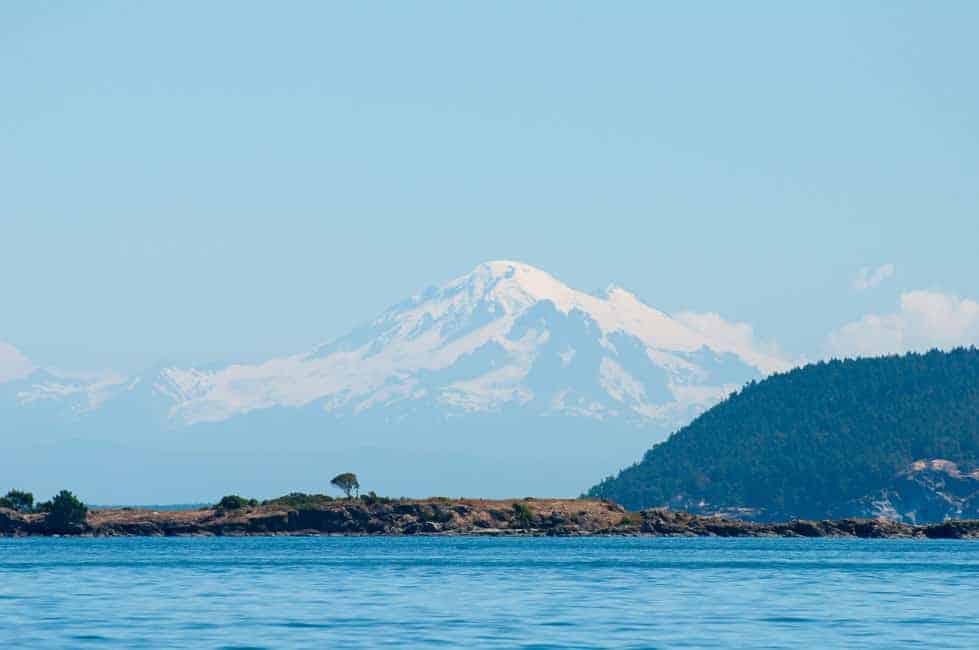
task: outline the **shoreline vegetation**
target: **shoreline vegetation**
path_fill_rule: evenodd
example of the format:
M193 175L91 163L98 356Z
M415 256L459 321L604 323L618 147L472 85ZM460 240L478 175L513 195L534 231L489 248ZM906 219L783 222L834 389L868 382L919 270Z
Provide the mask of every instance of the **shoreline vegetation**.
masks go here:
M336 498L326 495L295 493L261 502L230 494L216 504L191 510L154 510L128 507L91 510L70 492L63 491L37 508L28 492L13 492L0 499L0 536L15 537L61 535L99 537L138 536L257 536L280 535L398 536L415 535L450 536L516 536L811 537L979 539L979 520L946 521L941 523L916 525L876 519L796 520L777 523L758 523L656 508L630 512L613 501L598 499L541 499L533 498L493 500L459 498L395 499L369 494Z

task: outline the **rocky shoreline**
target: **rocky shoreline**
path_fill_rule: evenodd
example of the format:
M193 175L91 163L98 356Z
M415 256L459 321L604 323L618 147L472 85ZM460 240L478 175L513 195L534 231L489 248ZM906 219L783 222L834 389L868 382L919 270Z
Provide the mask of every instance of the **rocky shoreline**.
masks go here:
M55 528L44 514L23 514L0 507L0 536L239 536L262 535L338 535L553 536L758 537L822 537L979 539L979 520L946 521L934 524L915 525L883 520L859 519L758 523L658 509L629 512L614 502L588 499L548 499L488 500L435 498L420 500L339 500L323 503L292 506L271 503L226 510L217 507L183 511L157 511L138 509L98 509L89 511L84 522Z

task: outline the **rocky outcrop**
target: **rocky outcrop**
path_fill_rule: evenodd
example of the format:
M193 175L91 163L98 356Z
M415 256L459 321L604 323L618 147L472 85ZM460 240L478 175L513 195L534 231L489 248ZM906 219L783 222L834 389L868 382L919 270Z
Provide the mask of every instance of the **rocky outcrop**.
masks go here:
M35 530L37 530L29 519L25 516L12 510L0 508L0 535L11 536L19 536L32 534L36 534Z
M661 509L651 509L642 511L641 533L661 536L768 537L840 537L885 538L942 537L960 538L979 537L979 521L953 522L959 526L940 531L938 526L915 526L883 519L870 519L850 518L838 520L794 520L785 522L761 523L690 514L686 512Z
M74 524L58 524L50 520L47 515L39 514L24 514L10 509L0 508L0 536L73 535L82 535L92 533L92 528L88 523Z
M431 499L364 502L359 500L325 502L292 508L271 504L226 511L209 508L191 511L161 512L135 509L91 510L84 525L56 531L46 525L44 514L27 515L0 508L0 535L11 536L63 534L97 536L194 536L300 535L462 535L587 536L591 535L701 537L825 537L979 539L979 520L953 520L931 525L917 525L883 519L849 518L819 521L797 520L769 524L655 508L631 513L615 503L597 500L528 500L498 501Z
M979 519L979 470L963 471L957 463L944 459L922 459L914 462L887 481L885 486L862 497L841 503L826 510L826 517L833 519L882 519L910 524L940 523L949 520L966 520ZM759 522L775 522L793 519L796 513L747 507L721 506L699 498L683 497L671 503L671 507L703 516Z
M964 473L955 462L943 459L917 460L895 477L887 487L845 505L834 514L875 518L884 518L907 523L940 522L950 519L979 519L979 470Z

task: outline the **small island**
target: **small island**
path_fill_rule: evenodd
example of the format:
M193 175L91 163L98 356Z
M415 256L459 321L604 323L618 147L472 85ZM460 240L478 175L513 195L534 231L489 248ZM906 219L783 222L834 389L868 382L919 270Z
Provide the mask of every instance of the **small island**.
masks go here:
M35 508L30 493L13 491L0 500L0 536L44 536L61 535L103 537L130 536L242 536L299 535L394 536L417 535L446 536L568 536L745 537L823 537L979 539L979 520L948 521L921 526L879 519L797 520L775 523L760 523L653 508L631 513L614 501L592 498L570 499L541 499L533 498L494 500L458 498L394 499L370 494L335 498L327 495L296 493L260 502L235 495L224 496L216 505L186 510L161 511L138 508L88 508L67 490ZM345 488L354 487L348 479Z

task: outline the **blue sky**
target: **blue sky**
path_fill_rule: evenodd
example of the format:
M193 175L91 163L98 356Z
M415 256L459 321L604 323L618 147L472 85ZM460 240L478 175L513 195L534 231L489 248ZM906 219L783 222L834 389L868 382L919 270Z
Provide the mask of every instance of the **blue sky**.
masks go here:
M137 371L158 362L197 363L259 359L303 350L338 335L429 284L445 281L489 259L516 259L544 268L573 286L591 290L616 282L663 311L712 311L752 326L791 356L819 357L843 334L868 345L898 333L899 342L968 342L979 333L972 300L979 298L979 84L975 83L977 3L873 3L560 3L155 3L94 1L86 3L5 3L0 14L0 334L38 364L72 369Z

